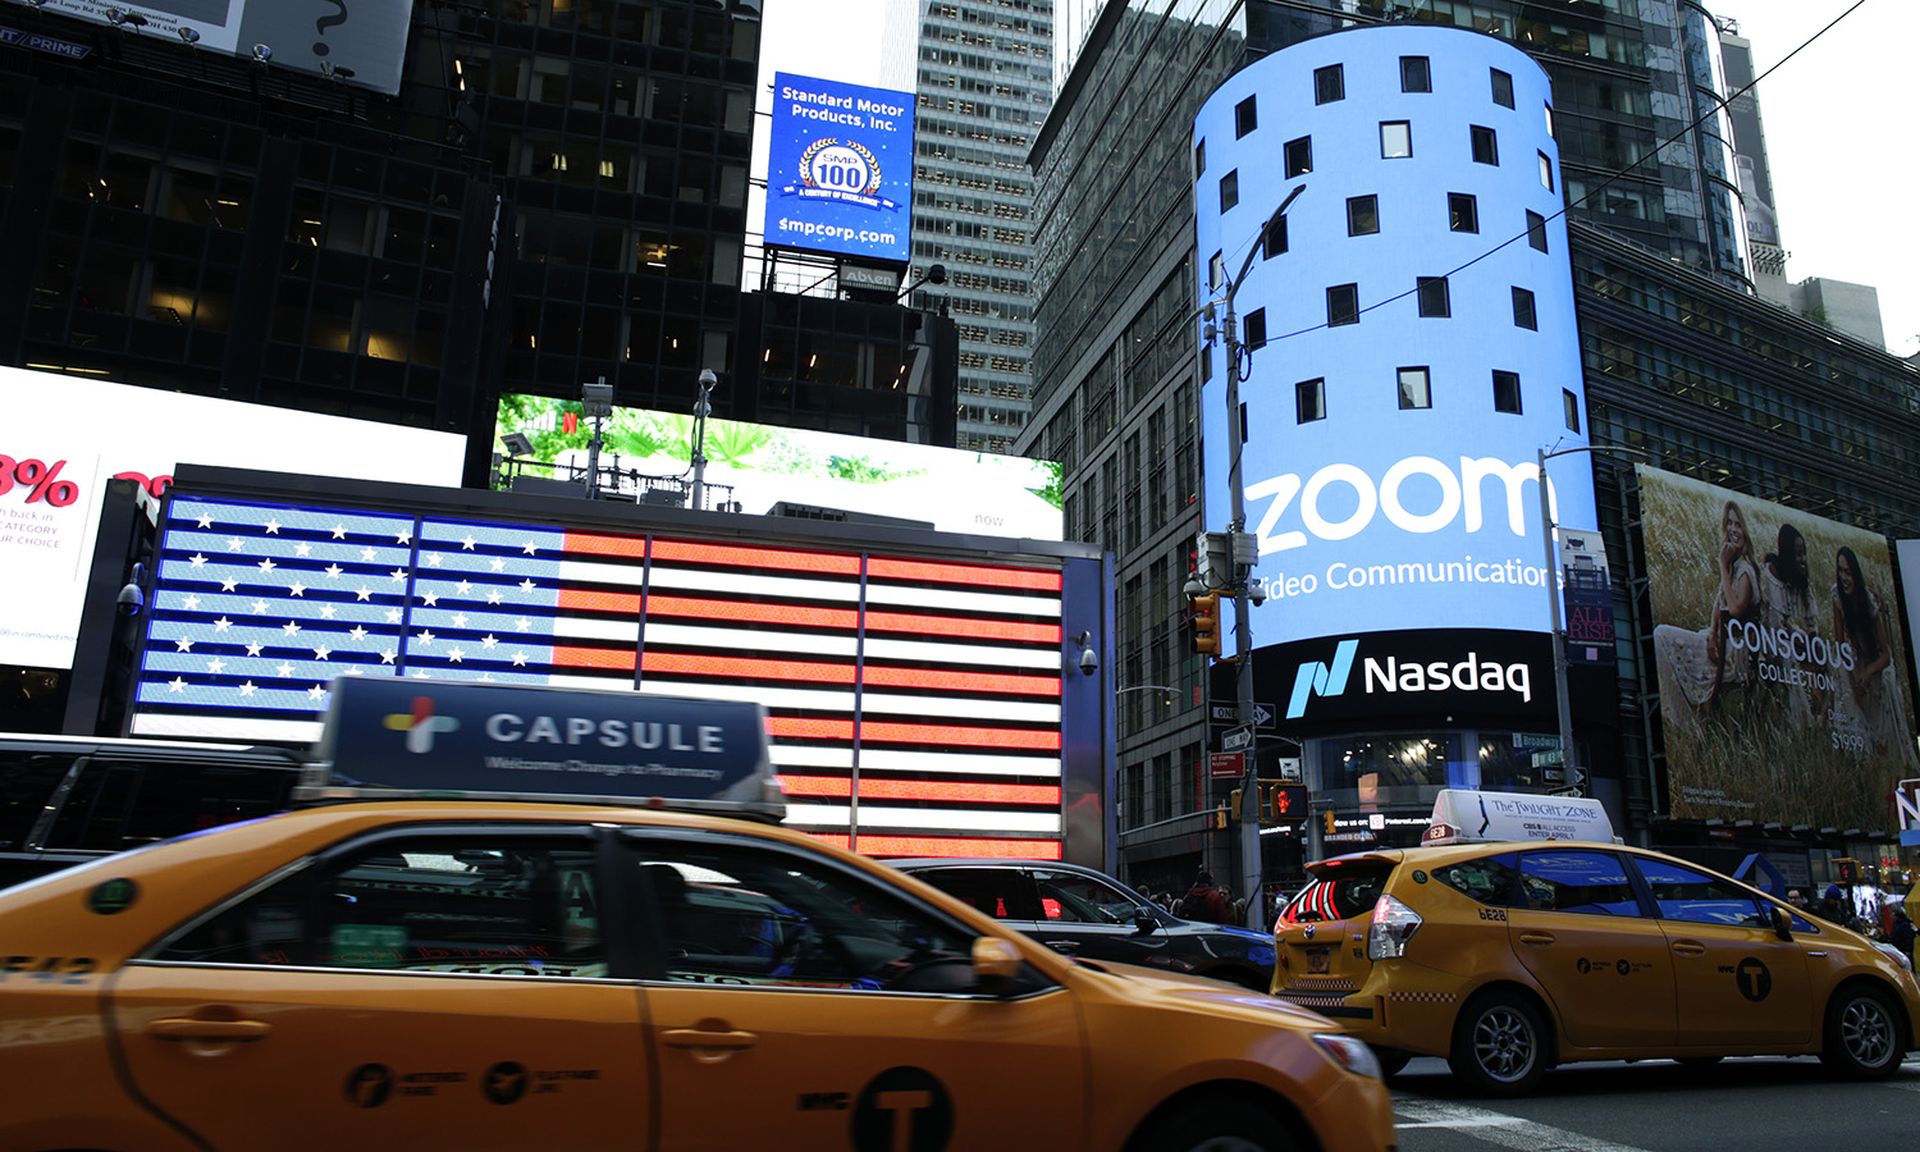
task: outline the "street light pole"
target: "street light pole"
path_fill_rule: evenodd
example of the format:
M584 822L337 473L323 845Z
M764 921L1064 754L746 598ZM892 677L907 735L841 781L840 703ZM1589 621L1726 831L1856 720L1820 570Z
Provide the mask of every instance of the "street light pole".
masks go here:
M1241 348L1235 304L1237 293L1286 211L1304 189L1303 183L1294 187L1265 223L1234 278L1227 283L1225 305L1226 399L1228 421L1230 522L1228 529L1232 550L1236 686L1236 727L1252 736L1255 730L1251 651L1249 586L1252 560L1243 568L1238 552L1246 521L1242 465L1245 427L1239 396ZM1244 926L1257 929L1264 926L1264 873L1260 837L1257 739L1250 739L1246 748L1240 833L1241 876L1239 888L1245 900Z
M1567 638L1563 620L1558 559L1555 543L1556 526L1551 506L1546 465L1548 460L1564 455L1601 453L1645 457L1646 453L1636 449L1588 445L1551 451L1542 446L1537 453L1539 499L1546 569L1545 583L1550 610L1559 742L1562 756L1562 769L1568 787L1576 787L1576 781L1584 781L1573 737L1568 682Z
M692 467L691 506L696 509L704 509L705 491L704 476L707 459L704 454L704 444L707 420L711 413L711 393L717 382L717 375L710 369L703 369L698 376L699 393L694 410L694 423L690 462Z

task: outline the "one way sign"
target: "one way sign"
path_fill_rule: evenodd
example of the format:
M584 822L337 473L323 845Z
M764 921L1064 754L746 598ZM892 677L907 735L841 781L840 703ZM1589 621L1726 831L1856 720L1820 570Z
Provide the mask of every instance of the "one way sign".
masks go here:
M1261 729L1274 729L1277 712L1276 707L1272 704L1254 703L1252 726ZM1234 723L1238 721L1238 709L1234 703L1213 703L1210 708L1210 714L1212 721L1220 723Z

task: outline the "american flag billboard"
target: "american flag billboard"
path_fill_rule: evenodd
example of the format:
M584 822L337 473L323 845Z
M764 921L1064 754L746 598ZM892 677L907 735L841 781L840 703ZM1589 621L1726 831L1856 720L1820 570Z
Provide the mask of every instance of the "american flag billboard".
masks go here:
M1094 693L1105 680L1084 678L1064 618L1072 584L1096 631L1104 614L1102 561L1053 555L1003 557L666 530L665 526L576 527L463 511L406 513L175 492L160 530L156 579L128 731L135 736L296 743L316 741L336 676L368 676L589 688L759 703L767 709L773 761L788 799L787 823L871 855L991 855L1061 859L1069 802L1063 783L1069 692Z

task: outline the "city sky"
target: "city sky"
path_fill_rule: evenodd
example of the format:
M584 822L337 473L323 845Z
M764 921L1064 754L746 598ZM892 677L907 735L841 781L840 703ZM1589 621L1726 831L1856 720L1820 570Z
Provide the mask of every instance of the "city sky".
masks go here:
M1916 96L1908 55L1920 38L1920 4L1910 0L1868 0L1758 88L1789 280L1818 276L1876 287L1888 351L1905 357L1920 352L1920 277L1916 277L1911 209L1902 208L1920 176L1920 158L1888 131L1889 121L1911 109ZM768 111L773 73L781 70L866 85L910 84L911 66L884 59L883 40L890 14L917 6L917 0L777 0L766 5L759 107ZM1757 73L1764 71L1853 4L1856 0L1709 0L1715 14L1736 19L1753 48ZM767 132L756 131L753 177L765 181ZM757 186L750 201L749 230L757 244L763 195Z

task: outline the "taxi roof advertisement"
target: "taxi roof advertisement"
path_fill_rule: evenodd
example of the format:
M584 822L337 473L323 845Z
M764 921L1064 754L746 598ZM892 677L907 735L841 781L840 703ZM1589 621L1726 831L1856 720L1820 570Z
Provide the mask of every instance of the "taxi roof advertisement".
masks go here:
M910 93L842 83L786 73L776 73L763 238L768 246L793 248L900 263L909 262L913 164L914 98Z
M1867 829L1891 827L1888 797L1898 779L1919 775L1899 612L1887 541L1877 534L1685 477L1642 466L1638 468L1672 815L1679 818L1748 819Z
M765 711L752 703L509 686L341 677L335 681L320 755L332 764L335 783L407 790L456 789L469 792L757 801L766 764Z

